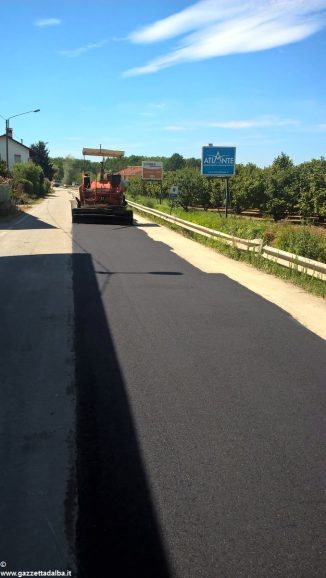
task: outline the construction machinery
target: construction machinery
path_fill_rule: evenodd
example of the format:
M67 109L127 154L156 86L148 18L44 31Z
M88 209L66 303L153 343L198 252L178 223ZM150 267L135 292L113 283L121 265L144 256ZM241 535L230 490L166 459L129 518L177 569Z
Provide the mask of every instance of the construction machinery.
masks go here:
M76 197L75 204L72 208L72 219L73 223L123 224L129 225L133 225L133 212L127 209L127 204L124 193L124 183L121 175L117 172L105 172L105 158L122 158L125 152L105 149L100 147L99 149L84 148L82 152L84 157L84 168L86 155L102 157L100 173L99 177L94 180L91 179L90 173L84 170L82 176L82 180L79 190L79 198Z

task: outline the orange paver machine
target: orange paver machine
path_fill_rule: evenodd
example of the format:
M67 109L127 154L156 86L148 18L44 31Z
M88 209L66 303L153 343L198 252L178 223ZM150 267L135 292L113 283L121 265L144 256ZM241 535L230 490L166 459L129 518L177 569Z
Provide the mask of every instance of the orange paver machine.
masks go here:
M84 164L85 166L85 156L102 156L100 173L98 178L92 180L89 172L83 171L81 184L79 188L79 196L75 200L75 205L72 209L72 219L73 223L124 224L129 225L133 225L133 214L132 210L127 209L127 204L124 193L124 183L121 175L117 172L105 172L105 158L120 158L124 156L124 152L100 148L99 149L83 148Z

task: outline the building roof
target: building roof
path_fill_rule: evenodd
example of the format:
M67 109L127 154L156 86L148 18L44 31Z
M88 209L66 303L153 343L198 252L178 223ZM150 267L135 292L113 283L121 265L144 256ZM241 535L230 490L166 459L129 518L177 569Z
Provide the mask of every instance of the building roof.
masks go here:
M119 172L123 177L140 176L142 175L142 166L131 166L124 169L121 169Z
M10 142L14 142L18 145L25 148L26 149L31 150L30 147L28 147L20 142L10 137L8 137L8 140L10 140ZM6 134L2 134L1 136L0 134L0 139L4 139L6 138Z

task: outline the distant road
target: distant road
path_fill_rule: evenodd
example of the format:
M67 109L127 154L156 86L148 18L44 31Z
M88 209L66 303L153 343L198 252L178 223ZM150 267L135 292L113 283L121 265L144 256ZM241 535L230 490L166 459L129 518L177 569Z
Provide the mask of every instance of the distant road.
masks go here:
M156 241L145 233L159 229L155 224L141 220L133 227L70 224L69 192L58 188L53 196L10 229L0 229L1 318L6 329L0 333L1 454L0 553L10 569L75 569L77 578L122 577L160 578L325 577L326 571L324 539L325 389L326 361L324 341L298 323L284 311L222 274L206 274L176 254L166 240Z

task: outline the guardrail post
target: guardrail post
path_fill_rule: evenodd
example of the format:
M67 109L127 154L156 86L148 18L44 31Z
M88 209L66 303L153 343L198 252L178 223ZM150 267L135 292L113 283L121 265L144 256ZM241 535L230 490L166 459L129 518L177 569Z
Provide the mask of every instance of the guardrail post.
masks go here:
M229 177L226 177L225 197L225 217L226 219L228 215L228 211L229 195Z

